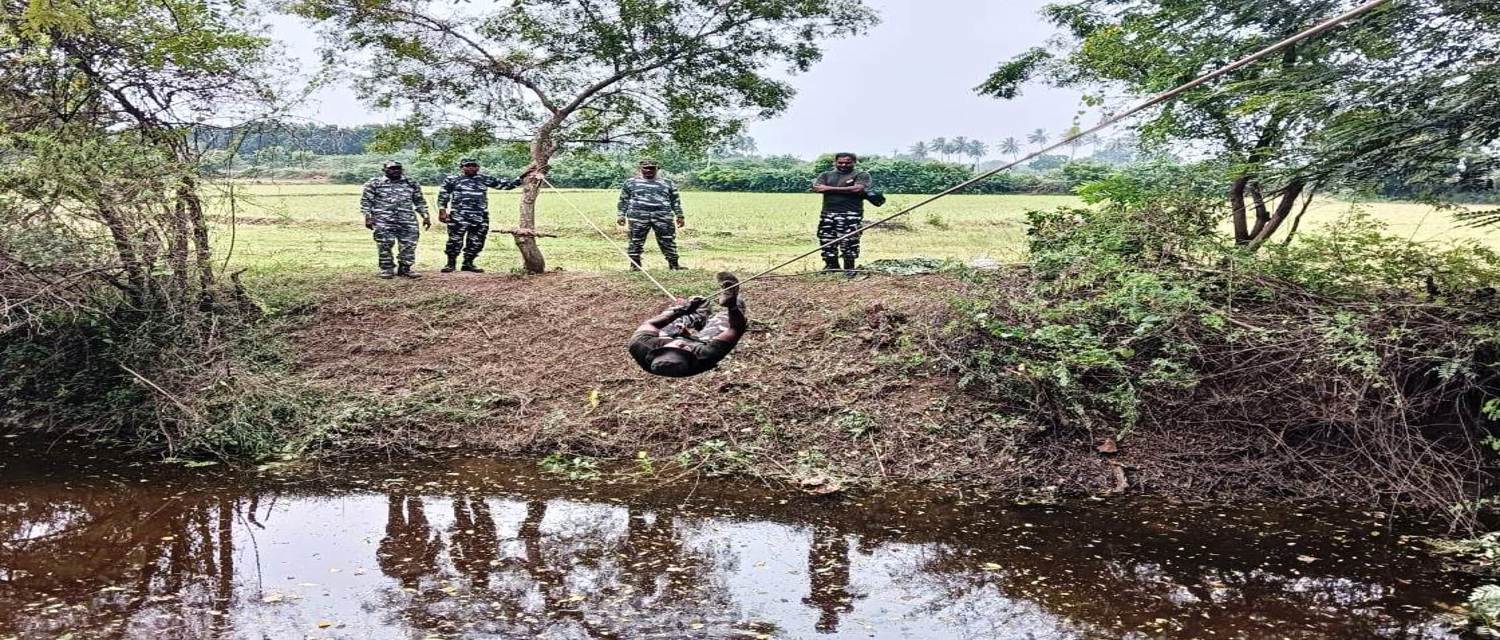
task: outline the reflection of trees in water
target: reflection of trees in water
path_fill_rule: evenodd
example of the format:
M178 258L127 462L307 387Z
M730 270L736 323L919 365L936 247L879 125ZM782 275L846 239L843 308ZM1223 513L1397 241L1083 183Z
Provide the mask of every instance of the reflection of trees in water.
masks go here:
M86 628L105 635L149 635L161 639L223 637L228 633L222 613L234 604L233 518L239 503L233 498L143 496L133 492L41 492L30 486L24 495L0 495L0 568L0 610L19 614L0 618L0 634L53 635Z
M833 633L837 631L841 614L853 611L853 601L856 596L850 590L850 573L849 542L841 531L825 525L815 525L812 531L808 557L809 595L802 600L819 611L819 617L815 627L819 633Z

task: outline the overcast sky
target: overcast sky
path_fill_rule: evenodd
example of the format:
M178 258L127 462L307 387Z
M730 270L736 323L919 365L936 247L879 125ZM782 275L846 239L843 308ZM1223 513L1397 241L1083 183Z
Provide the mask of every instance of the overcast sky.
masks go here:
M1034 128L1046 128L1054 137L1069 126L1080 107L1079 93L1037 86L1029 88L1018 100L1004 101L976 96L973 90L1001 60L1045 41L1054 31L1041 21L1037 11L1047 0L865 0L881 15L882 23L864 36L829 43L824 60L807 73L790 79L798 92L790 108L776 119L751 123L750 132L762 153L788 153L806 157L839 150L885 154L934 137L968 136L992 143L1011 135L1021 139ZM400 115L373 110L360 103L349 88L340 86L319 93L297 114L318 122L345 125L386 122ZM316 66L316 37L293 18L275 18L272 32L308 70Z

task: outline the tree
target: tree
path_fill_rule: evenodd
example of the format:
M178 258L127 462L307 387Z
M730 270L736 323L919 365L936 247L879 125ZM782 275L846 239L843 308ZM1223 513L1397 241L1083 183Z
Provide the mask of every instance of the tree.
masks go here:
M1027 136L1027 140L1029 143L1037 145L1038 149L1044 148L1046 146L1050 139L1049 135L1045 129L1041 128L1037 128Z
M909 152L914 159L921 160L927 159L929 152L929 147L926 142L919 141L909 148Z
M1070 149L1069 158L1071 160L1075 159L1078 150L1089 143L1087 140L1077 136L1083 131L1079 125L1075 124L1069 127L1062 135L1064 139L1072 139L1065 145Z
M494 7L425 0L378 4L359 0L291 0L293 12L324 24L327 55L339 57L356 50L370 54L368 78L360 86L373 105L406 108L411 114L402 127L411 141L436 128L449 132L447 153L488 143L504 133L527 137L536 171L525 181L515 238L528 272L543 272L546 263L535 241L535 204L551 159L566 145L626 143L652 145L668 142L700 150L741 132L746 117L767 117L784 110L795 92L786 82L764 75L765 68L782 63L794 71L804 71L821 58L824 42L861 33L876 21L872 10L857 0L830 5L798 0L516 0ZM461 111L461 122L448 116Z
M929 143L932 153L946 156L951 145L951 144L946 137L936 137Z
M973 139L968 141L963 153L976 162L973 167L977 169L978 162L983 160L988 153L988 145L978 139Z
M950 141L949 146L947 150L951 160L951 156L962 156L967 153L969 140L966 136L957 136Z
M1011 155L1013 161L1017 159L1021 148L1019 141L1014 137L1008 137L999 143L998 150L1003 153Z
M1500 72L1491 55L1500 45L1500 15L1493 2L1397 1L1179 96L1138 127L1143 144L1162 149L1188 145L1215 153L1228 170L1225 176L1235 241L1251 251L1264 244L1319 188L1372 188L1389 175L1427 176L1434 185L1453 173L1458 156L1490 146L1500 135L1500 111L1483 105L1500 104ZM1075 0L1047 6L1043 15L1069 35L1070 44L1033 49L1001 65L978 90L1003 99L1014 98L1028 79L1039 76L1059 86L1099 88L1122 87L1129 95L1144 96L1163 91L1294 34L1352 5L1352 0L1237 0L1213 3L1185 3L1168 0Z

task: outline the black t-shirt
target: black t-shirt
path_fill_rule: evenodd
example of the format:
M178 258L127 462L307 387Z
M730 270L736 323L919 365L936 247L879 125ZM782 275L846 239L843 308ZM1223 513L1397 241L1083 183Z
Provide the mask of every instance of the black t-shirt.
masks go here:
M828 213L840 213L855 212L862 213L865 197L865 193L823 193L822 211ZM871 184L871 178L867 172L854 170L848 173L842 173L836 170L831 170L822 173L817 176L815 183L829 186L846 187L856 184L862 185L868 190Z
M720 340L697 341L690 338L682 338L689 346L689 350L694 356L693 364L680 377L692 376L713 369L732 349L733 345ZM660 336L658 331L641 330L633 334L628 347L631 356L643 370L649 372L653 353L657 349L664 347L675 339Z

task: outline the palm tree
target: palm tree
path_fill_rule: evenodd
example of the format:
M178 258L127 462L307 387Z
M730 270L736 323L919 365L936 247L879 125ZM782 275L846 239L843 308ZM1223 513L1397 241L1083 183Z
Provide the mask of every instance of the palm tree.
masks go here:
M1078 137L1083 130L1075 123L1064 132L1063 137L1069 141L1065 144L1070 148L1070 160L1074 159L1078 150L1083 146L1088 144L1086 140Z
M1011 155L1013 161L1018 159L1018 155L1021 149L1019 141L1014 137L1008 137L999 143L998 150L1003 153Z
M969 140L966 136L959 136L952 139L951 143L950 154L958 156L962 156L967 153Z
M930 147L933 154L946 154L949 146L949 143L946 137L936 137L930 143Z
M1027 136L1027 142L1038 145L1038 149L1044 147L1050 140L1049 136L1046 130L1042 128L1037 128Z
M983 160L988 153L988 145L979 140L970 140L965 150L966 155L975 161L972 168L976 170L979 162Z
M909 152L914 159L923 160L927 159L930 149L926 142L919 142L914 144L909 148Z

